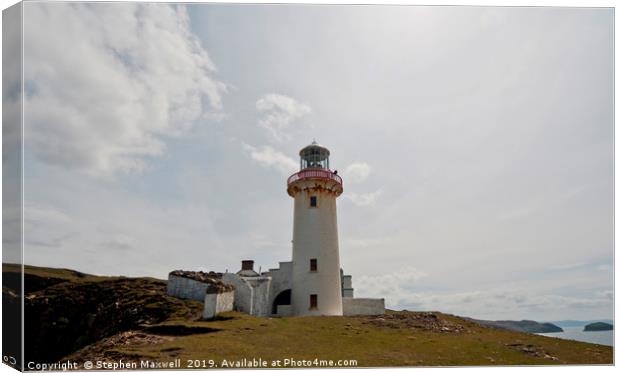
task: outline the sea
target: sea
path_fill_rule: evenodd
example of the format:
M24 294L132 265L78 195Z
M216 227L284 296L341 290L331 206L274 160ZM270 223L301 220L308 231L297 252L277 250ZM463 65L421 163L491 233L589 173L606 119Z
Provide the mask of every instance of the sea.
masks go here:
M578 326L570 327L562 326L563 332L551 333L537 333L537 334L549 337L568 339L586 342L604 345L612 346L614 345L613 330L605 331L589 331L587 332L583 331L584 326Z

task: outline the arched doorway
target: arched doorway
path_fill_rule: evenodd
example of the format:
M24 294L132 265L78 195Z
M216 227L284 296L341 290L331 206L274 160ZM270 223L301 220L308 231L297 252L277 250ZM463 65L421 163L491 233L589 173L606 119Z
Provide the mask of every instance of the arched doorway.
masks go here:
M272 314L277 314L277 309L279 305L290 305L291 303L291 291L290 289L286 289L279 293L275 298L273 302L272 310Z

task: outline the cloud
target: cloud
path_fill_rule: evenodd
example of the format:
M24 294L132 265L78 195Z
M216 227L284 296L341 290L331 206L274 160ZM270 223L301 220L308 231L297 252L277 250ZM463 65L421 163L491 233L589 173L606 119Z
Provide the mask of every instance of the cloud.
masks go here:
M428 311L435 310L465 316L496 319L501 314L504 319L517 318L536 318L544 322L540 315L558 315L557 311L561 311L568 316L572 310L595 310L602 307L609 307L613 299L613 291L604 289L592 291L589 295L578 296L574 295L569 296L537 291L536 289L508 288L493 288L484 290L450 291L438 289L429 290L420 286L421 279L430 280L427 274L413 267L406 267L391 273L371 276L360 276L353 284L358 297L374 297L385 298L387 307L395 309L424 310Z
M390 242L390 238L386 237L380 238L348 238L344 240L345 245L351 247L356 248L379 247L386 244L386 243Z
M362 182L367 179L371 172L371 167L367 163L363 162L356 162L347 166L345 170L345 180L350 183L358 183Z
M30 203L25 206L24 213L26 235L24 245L25 260L28 264L52 267L66 267L94 274L144 276L164 278L170 270L177 268L192 269L207 262L210 269L222 270L230 261L220 240L220 234L211 221L212 211L199 196L191 195L187 201L178 201L167 203L157 203L149 196L120 191L92 178L82 178L67 186L66 195L57 203ZM182 246L184 256L170 256L170 249ZM81 193L87 186L90 193ZM65 177L66 173L57 173L61 177ZM52 178L51 184L58 186Z
M22 23L21 10L17 7L5 9L3 20L4 24L3 51L6 56L12 56L12 58L5 58L3 62L2 77L3 81L2 88L2 98L3 102L2 117L3 124L2 128L3 160L3 166L11 165L13 167L20 167L21 161L19 157L21 153L21 110L22 112L21 77L22 59L17 57L21 55L21 41ZM9 173L7 173L4 177L6 181Z
M344 174L344 181L353 184L361 183L367 179L371 173L371 169L370 165L364 162L354 162L346 167ZM349 193L345 193L344 198L350 201L357 206L370 206L375 204L379 196L384 192L380 189L373 192L365 193L357 193L353 192Z
M64 211L50 205L41 205L27 202L23 209L28 212L24 216L24 221L27 227L33 228L44 222L52 221L63 224L72 224L72 219Z
M70 227L71 230L75 230L77 226L77 222L62 209L56 207L48 204L39 204L30 202L26 202L24 209L24 231L29 233L24 237L26 248L30 245L48 248L58 248L71 239L77 236L77 233L64 231L62 229L52 229L48 230L45 228L51 225L58 227Z
M486 291L475 291L451 293L443 293L421 292L415 295L401 298L402 304L418 305L421 309L439 309L443 311L466 316L495 318L499 315L505 315L504 318L537 318L541 321L545 321L541 315L552 315L565 314L569 316L569 312L575 312L576 317L585 310L593 310L611 306L611 300L605 292L595 292L590 296L568 296L545 293L538 293L529 289L494 289Z
M406 267L390 273L379 275L365 275L353 280L354 289L358 289L358 296L385 298L387 307L396 307L403 303L411 293L411 288L418 280L427 276L427 274L413 267Z
M614 294L613 290L604 290L597 292L597 295L603 298L608 300L613 301Z
M147 158L163 155L167 138L184 134L198 122L222 115L222 98L227 86L214 78L216 69L207 52L190 29L190 21L185 7L159 4L122 4L105 4L32 3L26 5L28 15L24 23L25 83L26 89L25 108L26 140L29 147L41 161L81 171L95 177L109 177L117 173L128 173L144 170Z
M244 148L255 162L264 167L277 169L282 173L287 176L295 172L298 168L298 164L296 161L282 153L274 149L270 146L263 146L259 148L243 143Z
M101 243L100 246L104 249L123 251L132 249L136 246L136 242L132 236L124 235L116 235L110 239Z
M548 270L553 271L570 271L583 267L587 265L587 263L583 262L579 262L575 263L569 263L565 264L553 265L549 266Z
M595 268L599 271L611 271L613 269L611 264L602 264L600 265L599 265Z
M370 206L375 204L377 199L384 192L380 189L373 192L367 193L345 193L343 197L344 198L350 201L354 204L361 207Z
M264 115L259 121L259 126L266 130L272 139L280 142L289 140L290 136L287 131L293 121L303 117L311 112L311 108L307 104L301 103L290 97L278 94L266 94L256 102L256 109Z

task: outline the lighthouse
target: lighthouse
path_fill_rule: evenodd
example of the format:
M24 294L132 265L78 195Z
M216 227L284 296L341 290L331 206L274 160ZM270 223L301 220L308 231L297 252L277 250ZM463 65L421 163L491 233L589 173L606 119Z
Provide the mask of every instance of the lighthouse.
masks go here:
M206 273L177 270L169 273L167 292L170 296L199 300L204 299L203 317L210 318L222 312L234 310L257 316L284 317L293 316L332 316L379 315L385 313L385 300L381 298L355 298L351 275L346 274L340 267L336 199L343 193L343 181L336 171L330 170L329 159L330 151L314 141L299 152L301 169L287 179L287 192L294 200L294 217L291 261L279 262L279 266L265 271L254 271L254 260L242 260L240 270L236 272L217 273L213 272Z
M330 151L314 141L299 152L300 160L300 170L287 179L287 192L294 200L294 215L292 249L291 298L292 313L296 315L343 315L343 306L337 223L337 205L336 200L343 192L342 178L329 168Z

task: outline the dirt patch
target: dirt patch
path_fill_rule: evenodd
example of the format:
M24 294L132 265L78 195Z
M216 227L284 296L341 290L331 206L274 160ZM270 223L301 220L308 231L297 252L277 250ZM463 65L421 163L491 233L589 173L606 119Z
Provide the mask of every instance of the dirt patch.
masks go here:
M397 329L416 329L440 333L462 333L469 332L469 329L463 325L455 323L439 317L435 313L429 312L400 312L374 316L366 316L367 320L363 323L379 327Z
M78 351L65 358L80 363L87 361L92 361L113 362L121 359L124 361L139 361L141 356L122 353L116 349L119 347L127 347L160 344L174 340L174 337L151 334L140 331L126 331L107 338L105 338Z
M543 358L556 361L560 359L551 355L546 352L542 347L530 344L514 343L509 344L505 344L508 348L519 351L532 356Z
M204 327L195 326L175 325L157 325L153 326L150 326L143 329L146 332L155 334L159 335L172 336L184 336L198 334L203 334L215 332L219 331L219 329Z

